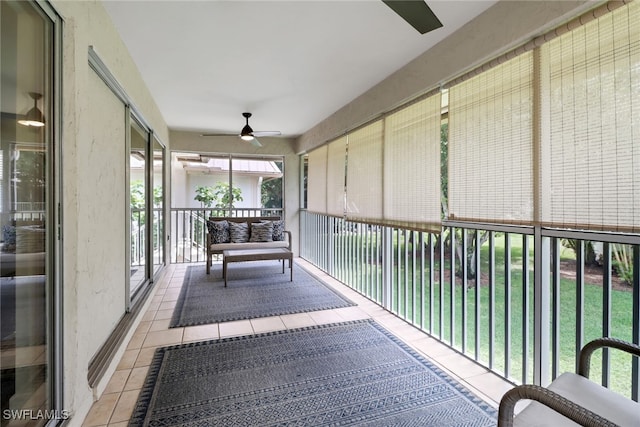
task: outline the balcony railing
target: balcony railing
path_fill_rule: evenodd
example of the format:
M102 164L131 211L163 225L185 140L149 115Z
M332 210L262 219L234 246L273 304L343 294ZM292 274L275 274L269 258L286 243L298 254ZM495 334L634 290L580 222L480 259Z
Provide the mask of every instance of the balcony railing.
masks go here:
M514 383L530 383L547 384L562 372L576 370L576 354L584 343L599 336L611 336L640 343L640 236L615 234L576 232L523 227L507 227L460 223L447 223L440 235L349 221L302 211L300 255L342 282L429 334ZM605 385L638 401L640 374L638 359L605 350L593 358L591 376ZM591 255L593 265L585 265L586 255ZM595 247L597 254L588 254Z
M171 237L171 263L180 263L203 262L207 259L205 250L206 240L206 218L213 217L248 217L273 216L282 217L283 209L277 208L240 208L228 209L206 208L172 208L170 221L171 227L170 233Z

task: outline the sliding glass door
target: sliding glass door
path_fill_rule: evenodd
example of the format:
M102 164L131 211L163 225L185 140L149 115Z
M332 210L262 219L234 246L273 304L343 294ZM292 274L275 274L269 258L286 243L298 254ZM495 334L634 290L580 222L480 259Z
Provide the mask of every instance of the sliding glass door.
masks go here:
M130 129L130 208L131 212L130 217L131 246L130 251L130 298L132 298L142 285L149 280L150 276L149 266L148 235L150 224L147 208L148 203L149 179L147 172L150 163L149 154L149 142L150 134L139 122L132 118Z
M150 283L153 277L165 264L164 199L164 185L163 176L165 152L165 146L140 122L131 114L130 123L129 180L130 210L130 263L129 294L130 302L134 299L136 294L145 284Z
M55 127L54 106L54 51L57 38L55 22L37 4L21 1L0 1L0 8L0 240L0 334L1 416L2 426L26 425L35 426L43 425L51 418L61 418L65 416L62 411L52 411L58 407L60 384L56 379L56 362L60 356L54 337L59 335L56 269L53 261L56 244L55 190L54 151ZM47 413L41 419L28 419L27 414Z

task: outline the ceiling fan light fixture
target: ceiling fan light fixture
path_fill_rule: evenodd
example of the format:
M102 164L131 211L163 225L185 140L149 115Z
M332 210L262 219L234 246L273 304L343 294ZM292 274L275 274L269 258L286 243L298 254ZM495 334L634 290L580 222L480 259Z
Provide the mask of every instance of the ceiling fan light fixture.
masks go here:
M44 114L37 108L37 100L43 96L41 94L33 92L28 93L34 100L34 107L30 109L24 117L24 118L18 120L18 123L25 126L41 127L45 125Z
M253 130L247 123L243 128L241 131L240 135L241 139L248 141L252 140L253 138Z

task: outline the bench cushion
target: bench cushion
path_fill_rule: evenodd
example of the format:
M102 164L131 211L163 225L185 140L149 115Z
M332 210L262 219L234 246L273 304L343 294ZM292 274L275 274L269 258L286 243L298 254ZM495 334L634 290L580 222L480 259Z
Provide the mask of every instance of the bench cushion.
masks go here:
M284 241L275 241L270 242L257 242L235 243L229 243L211 244L211 251L214 253L220 253L225 250L236 250L274 248L288 248L288 242Z
M576 403L621 426L640 426L640 404L579 375L571 373L564 373L554 380L548 389ZM514 418L514 426L577 426L579 425L540 403L533 401Z

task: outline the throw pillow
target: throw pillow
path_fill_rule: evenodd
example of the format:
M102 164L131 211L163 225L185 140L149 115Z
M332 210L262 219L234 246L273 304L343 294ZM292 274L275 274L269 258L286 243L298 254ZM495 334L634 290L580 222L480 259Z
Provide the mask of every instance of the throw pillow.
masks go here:
M283 241L285 240L284 233L285 223L284 225L284 220L277 220L279 221L274 221L272 222L273 226L273 238L272 236L273 241Z
M233 243L244 243L249 241L249 230L248 223L244 222L241 223L229 222L230 241Z
M211 241L213 244L222 243L229 243L230 241L229 223L226 221L214 221L208 220L207 223L208 230L211 236Z
M250 242L269 242L273 241L273 224L269 222L262 222L260 223L255 223L251 224L251 233Z

